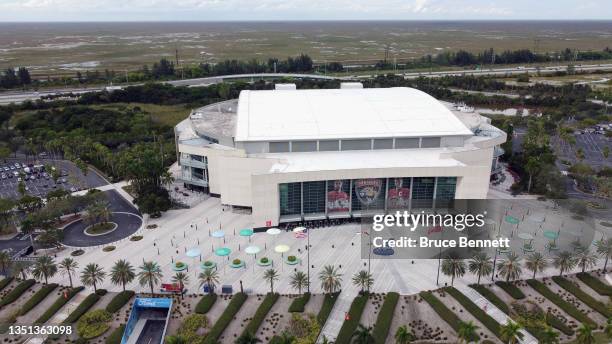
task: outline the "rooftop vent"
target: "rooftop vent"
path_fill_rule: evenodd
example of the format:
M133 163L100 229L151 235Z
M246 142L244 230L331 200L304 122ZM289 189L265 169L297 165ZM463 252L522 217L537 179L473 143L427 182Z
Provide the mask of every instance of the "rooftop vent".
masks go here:
M296 90L296 84L290 83L286 83L288 84L275 84L275 90Z
M359 82L343 82L340 84L340 88L343 89L363 89L363 84Z

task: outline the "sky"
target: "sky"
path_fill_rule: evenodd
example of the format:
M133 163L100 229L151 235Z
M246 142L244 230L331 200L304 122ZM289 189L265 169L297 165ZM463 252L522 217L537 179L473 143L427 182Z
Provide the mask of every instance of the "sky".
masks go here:
M539 19L558 20L582 20L587 19L612 20L612 0L415 0L0 0L0 22L5 21L176 21L285 20L491 20L535 20Z

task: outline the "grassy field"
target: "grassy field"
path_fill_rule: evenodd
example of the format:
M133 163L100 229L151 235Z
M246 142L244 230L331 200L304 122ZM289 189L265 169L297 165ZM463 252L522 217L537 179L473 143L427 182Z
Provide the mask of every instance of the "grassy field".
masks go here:
M91 107L99 108L114 109L118 110L127 109L131 109L138 107L144 112L150 114L152 120L157 123L170 126L174 126L181 121L188 117L190 109L182 105L161 105L137 103L116 103L114 104L95 105Z

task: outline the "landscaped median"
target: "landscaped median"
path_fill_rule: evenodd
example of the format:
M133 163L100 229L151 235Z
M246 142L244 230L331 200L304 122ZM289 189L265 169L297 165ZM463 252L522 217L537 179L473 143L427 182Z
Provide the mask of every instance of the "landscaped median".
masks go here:
M15 301L26 291L35 284L36 281L34 279L30 279L21 282L14 288L3 297L0 300L0 307L3 307Z
M595 299L580 289L577 285L563 277L559 276L552 276L553 281L563 288L576 297L586 305L592 309L598 312L607 318L612 317L612 312L606 305L599 301Z
M369 293L363 293L354 298L349 309L348 314L348 319L346 319L341 327L337 337L335 341L336 344L347 344L351 343L352 337L360 322L361 317L367 303L369 297Z
M606 284L602 281L596 277L588 273L579 273L575 276L596 292L601 295L608 296L612 296L612 287Z
M35 322L37 324L41 324L46 322L62 307L72 298L79 292L85 288L81 286L76 288L73 288L67 291L66 295L62 294L56 300Z
M386 296L377 318L376 322L374 326L372 334L374 338L374 342L377 344L384 344L388 335L395 309L397 305L399 298L399 294L395 292L389 292Z
M120 310L124 305L128 303L130 299L134 296L135 292L131 290L127 290L121 292L114 296L112 300L110 301L106 307L106 311L112 314Z
M310 299L311 293L307 292L302 295L294 299L287 310L291 313L303 313L306 305Z
M338 298L340 292L335 292L337 293L325 294L323 302L321 307L317 315L317 320L322 329L330 314L333 309L334 305Z
M76 322L100 299L100 296L95 293L92 293L85 298L69 315L62 323L65 324L71 324Z
M494 305L500 310L506 314L510 314L510 310L507 304L495 294L495 293L485 286L476 284L471 284L470 287L477 291L481 295Z
M268 293L257 309L255 313L245 328L242 335L249 333L256 336L257 332L261 324L270 310L275 304L279 297L279 293Z
M496 336L501 339L500 330L501 326L495 319L490 316L482 309L466 296L458 290L453 287L447 287L442 289L454 298L470 313L477 319L488 329Z
M123 324L117 328L106 338L105 343L106 344L120 344L121 342L122 337L125 330L125 325Z
M0 291L1 291L10 284L11 281L12 283L13 277L9 277L2 279L0 282Z
M457 333L459 329L462 322L458 316L454 313L439 300L432 292L428 291L423 291L418 294L434 309L434 310L441 318L449 324L449 326L455 330ZM474 335L474 337L470 338L470 341L475 341L476 343L479 339L479 335Z
M212 307L215 303L217 299L217 295L214 293L209 293L211 294L204 295L197 304L195 308L195 313L200 314L206 314Z
M53 283L51 284L45 285L39 290L29 299L22 306L19 312L19 315L24 315L41 302L56 288L59 284Z
M591 319L570 303L561 298L560 296L552 291L541 282L533 279L530 279L525 282L530 286L553 303L575 319L580 322L589 324L590 326L595 327L597 323Z
M225 329L230 323L243 305L247 298L247 294L243 293L236 293L232 298L228 305L224 311L217 320L205 337L204 344L216 344L219 338Z
M524 293L516 286L511 282L499 281L498 281L494 283L512 297L517 300L521 300L525 298L526 297Z

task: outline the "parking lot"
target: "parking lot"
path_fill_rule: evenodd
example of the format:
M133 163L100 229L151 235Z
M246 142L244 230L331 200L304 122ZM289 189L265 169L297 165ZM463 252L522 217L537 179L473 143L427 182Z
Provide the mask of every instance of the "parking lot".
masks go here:
M555 137L554 146L558 147L557 152L559 158L574 163L578 161L576 157L576 151L581 148L584 153L584 157L583 162L595 168L600 168L603 166L612 166L612 144L609 138L602 134L585 132L581 134L574 135L576 142L573 146L566 142ZM611 150L610 155L605 159L603 151L606 146Z
M105 180L91 170L85 175L72 163L68 161L42 159L25 161L25 159L8 159L0 164L0 198L21 198L18 188L19 182L23 181L26 187L26 193L30 195L41 197L45 197L48 192L57 189L64 189L71 192L107 184ZM52 166L59 172L60 176L57 180L57 183L53 180L50 171L46 171L45 166Z

